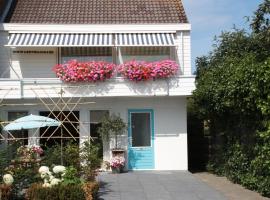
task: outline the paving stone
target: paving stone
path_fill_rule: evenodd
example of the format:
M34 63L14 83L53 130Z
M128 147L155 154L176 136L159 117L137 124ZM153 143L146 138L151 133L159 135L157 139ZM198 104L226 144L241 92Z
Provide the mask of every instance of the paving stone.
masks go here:
M98 176L98 180L102 183L100 188L99 195L100 200L168 200L226 200L226 198L218 192L201 181L195 178L191 173L184 171L137 171L133 172L119 174L115 174L103 173Z

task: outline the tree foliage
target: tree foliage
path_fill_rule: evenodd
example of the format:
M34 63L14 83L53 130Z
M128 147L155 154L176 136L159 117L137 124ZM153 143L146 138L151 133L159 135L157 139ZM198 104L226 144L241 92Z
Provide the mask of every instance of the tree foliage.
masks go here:
M232 31L223 32L219 37L216 37L212 52L205 56L198 58L196 62L197 66L196 89L194 93L194 102L201 116L210 123L210 132L213 147L209 167L215 172L227 175L233 181L240 183L249 188L257 190L265 195L270 195L270 175L269 170L270 156L270 150L269 146L270 138L270 44L270 29L269 24L270 0L265 0L258 8L250 19L250 24L251 30L242 30L234 28Z

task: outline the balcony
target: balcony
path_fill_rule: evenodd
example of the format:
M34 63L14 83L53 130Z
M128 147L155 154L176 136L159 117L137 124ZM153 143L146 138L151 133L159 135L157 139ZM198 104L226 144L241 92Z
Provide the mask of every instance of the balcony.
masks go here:
M0 78L0 99L15 99L50 98L57 98L61 95L64 97L129 97L136 96L140 97L161 96L189 96L195 88L195 76L177 76L169 79L154 80L156 81L151 80L143 82L133 82L120 77L116 77L103 82L89 83L65 83L57 78L32 78L16 79Z

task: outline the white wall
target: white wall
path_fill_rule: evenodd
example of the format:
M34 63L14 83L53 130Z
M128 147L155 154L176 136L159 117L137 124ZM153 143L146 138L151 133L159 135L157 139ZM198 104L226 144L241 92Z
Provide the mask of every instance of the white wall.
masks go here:
M80 116L80 121L90 121L90 116L89 114L90 110L108 110L112 113L119 114L127 123L128 115L128 109L153 109L154 113L155 149L155 164L156 170L187 170L187 148L186 105L186 97L149 97L141 98L143 97L123 98L108 98L84 98L83 101L92 103L85 105L78 106L75 110L81 111ZM33 111L36 110L44 110L44 107L34 106L27 106L15 106L11 107L5 107L0 112L5 113L10 110L28 109ZM83 126L90 131L89 124L81 124L80 129L84 136L89 135L82 127ZM124 148L127 148L127 132L122 138L121 142ZM110 148L106 147L107 151L104 154L104 160L110 160ZM34 102L30 100L26 101L27 100L9 100L8 103ZM111 148L114 146L111 143ZM5 117L5 114L1 115Z
M190 31L178 31L176 34L176 42L175 40L177 47L177 54L178 62L179 62L182 74L183 75L187 75L187 76L191 75L192 72L191 67L191 44Z
M11 71L10 77L13 79L20 78L55 78L56 76L54 72L52 70L53 66L57 63L57 48L20 48L16 47L18 48L12 48L11 51L12 66L14 70L15 71ZM49 51L54 53L26 53L28 51ZM20 51L26 52L24 53L14 53L17 52Z

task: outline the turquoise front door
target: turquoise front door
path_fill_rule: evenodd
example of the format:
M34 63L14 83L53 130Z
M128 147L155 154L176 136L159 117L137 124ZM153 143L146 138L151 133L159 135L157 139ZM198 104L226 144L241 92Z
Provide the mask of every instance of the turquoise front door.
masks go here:
M155 169L154 158L154 113L152 109L143 109L137 110L136 108L132 110L128 110L128 161L129 169L132 170Z

